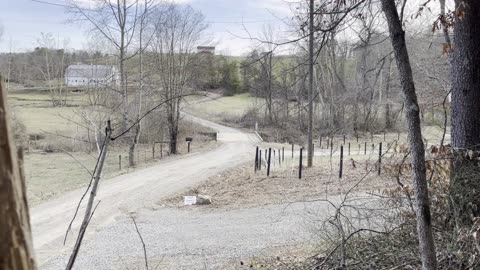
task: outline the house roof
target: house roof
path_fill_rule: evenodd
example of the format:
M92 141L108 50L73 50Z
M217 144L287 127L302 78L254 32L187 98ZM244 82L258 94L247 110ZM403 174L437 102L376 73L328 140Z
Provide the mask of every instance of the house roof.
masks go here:
M114 66L106 65L70 65L66 70L66 76L69 77L77 77L100 78L105 78L113 76L115 72L115 68Z

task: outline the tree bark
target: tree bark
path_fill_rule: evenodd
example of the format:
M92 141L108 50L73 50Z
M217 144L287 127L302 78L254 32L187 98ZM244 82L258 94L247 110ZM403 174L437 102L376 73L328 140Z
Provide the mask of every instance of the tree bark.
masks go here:
M312 167L314 153L313 152L313 86L314 58L314 24L314 0L310 0L309 5L309 57L308 90L308 131L307 148L308 152L307 161L307 166Z
M432 270L436 269L436 257L431 220L430 206L426 176L425 157L425 151L422 137L419 113L419 107L408 53L405 40L405 36L394 0L381 0L383 11L386 17L389 29L390 37L394 51L397 66L404 96L406 114L408 129L409 145L411 149L412 157L412 167L414 179L417 226L420 256L423 270Z
M391 72L392 60L389 56L387 60L388 62L386 69L387 74L385 80L385 126L385 130L391 130L393 127L392 119L391 114L391 107L389 98L390 96L391 73Z
M16 148L13 140L12 131L8 121L6 95L0 82L0 240L0 269L19 270L36 269L34 257L28 204L26 194L26 190L21 159L21 151L18 158Z
M480 29L478 26L480 23L480 1L468 0L463 1L456 0L456 9L463 9L465 7L463 18L457 18L454 30L455 47L453 57L453 66L452 73L453 77L452 102L452 143L454 148L471 149L480 150L480 54ZM466 3L460 7L461 2Z
M473 150L477 156L480 149L480 53L480 27L480 2L475 0L455 0L456 16L454 31L454 46L452 66L452 98L451 102L452 144L455 154L455 158L451 180L451 190L455 211L462 214L461 221L471 223L471 215L480 216L480 198L478 194L480 169L476 160L465 155L469 150Z

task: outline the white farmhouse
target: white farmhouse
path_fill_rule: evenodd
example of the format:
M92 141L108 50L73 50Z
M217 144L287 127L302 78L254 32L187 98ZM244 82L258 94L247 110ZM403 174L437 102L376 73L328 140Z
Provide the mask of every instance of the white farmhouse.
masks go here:
M119 80L119 76L117 70L115 66L107 65L92 65L79 64L68 66L65 73L65 84L68 86L82 86L105 85L114 85L118 84Z

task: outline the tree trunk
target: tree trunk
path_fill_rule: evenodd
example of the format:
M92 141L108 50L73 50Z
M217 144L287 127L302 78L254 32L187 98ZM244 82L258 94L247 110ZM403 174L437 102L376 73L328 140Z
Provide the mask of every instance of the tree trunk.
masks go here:
M94 171L93 180L92 186L90 190L90 194L85 211L84 217L80 228L77 237L73 250L69 258L66 268L68 270L72 269L76 260L78 254L84 237L88 226L96 207L94 209L94 202L101 177L103 173L103 169L107 154L108 147L111 140L111 136L112 132L110 121L108 121L106 131L104 142L100 153L98 159L98 164ZM100 201L96 204L100 203Z
M138 124L136 124L134 131L135 131L132 141L130 142L129 149L129 165L130 167L134 167L135 165L135 150L137 146L139 140L141 127L139 122Z
M391 112L390 100L389 99L390 95L391 73L392 59L393 58L389 57L387 59L388 63L386 67L386 71L385 86L385 115L385 129L390 131L393 127Z
M177 146L178 134L178 122L180 117L179 106L179 100L174 99L174 100L169 101L167 105L170 109L167 114L169 133L169 148L170 154L177 154L178 152Z
M480 1L468 0L461 1L455 0L457 15L462 14L462 18L456 18L454 29L454 45L452 73L452 101L451 105L452 139L452 144L455 154L455 160L452 173L451 188L454 206L457 212L462 213L461 221L471 223L470 215L479 216L480 199L478 192L480 185L479 177L480 169L475 158L466 158L465 153L470 150L475 151L477 156L480 149L480 53L480 27Z
M314 24L314 0L310 0L309 5L309 31L310 35L309 36L309 62L308 85L308 123L307 146L308 153L307 160L307 166L312 168L313 156L314 156L313 149L313 89L314 81L313 83L314 69Z
M19 270L27 270L36 269L34 257L30 221L26 192L25 181L23 173L21 150L18 157L13 139L11 127L9 126L8 119L6 99L6 93L4 92L0 82L0 240L0 269Z
M422 137L419 113L419 107L416 94L411 66L405 40L405 36L395 3L395 0L381 0L383 11L386 17L397 66L404 95L406 114L408 129L409 145L411 149L412 157L412 167L414 180L417 226L417 231L419 243L419 248L422 265L423 270L432 270L436 269L436 257L432 229L428 187L426 179L425 152Z
M176 129L174 127L170 132L170 139L169 144L170 154L177 154L177 141L178 133Z

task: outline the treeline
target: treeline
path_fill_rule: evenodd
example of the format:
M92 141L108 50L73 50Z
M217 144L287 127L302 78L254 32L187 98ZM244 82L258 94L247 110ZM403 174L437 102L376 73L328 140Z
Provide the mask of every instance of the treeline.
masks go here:
M314 64L314 91L313 95L315 128L320 132L328 133L335 132L349 133L364 132L375 132L402 128L404 107L398 73L392 53L393 49L387 35L370 29L370 33L363 33L356 39L345 41L331 33L326 40L322 40L320 44L316 44ZM264 107L258 108L256 119L263 124L278 127L293 126L305 131L307 127L307 114L308 98L307 94L308 56L301 46L296 53L288 55L276 54L275 50L269 50L267 42L263 49L252 51L240 64L243 91L264 99ZM422 119L428 124L441 124L445 119L443 104L449 90L448 73L448 64L439 41L442 37L427 29L406 37L414 64L413 68L418 88L418 93Z
M35 47L32 51L17 53L0 53L0 72L4 77L7 83L13 83L21 85L25 87L32 87L45 86L48 80L57 79L63 79L66 68L71 64L80 63L88 64L98 62L98 59L107 58L108 56L100 52L89 52L81 50L74 50L70 51L63 49L57 49L45 47Z

